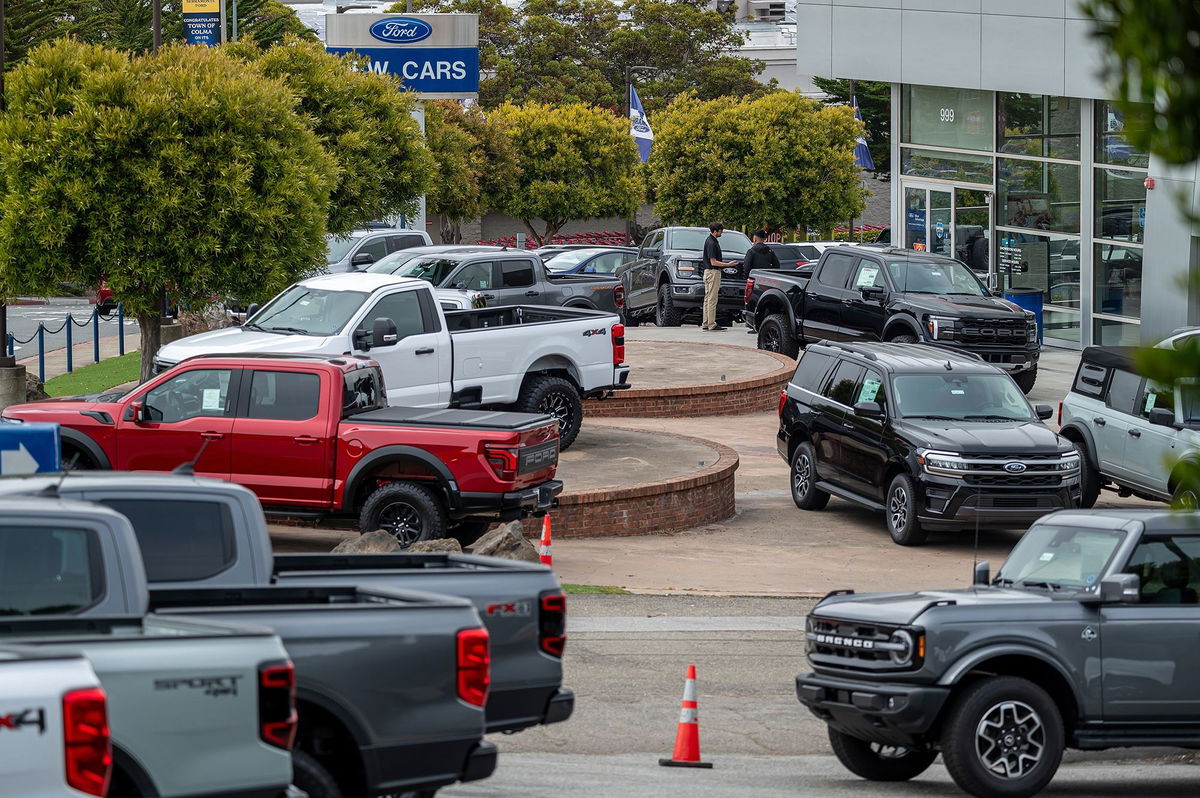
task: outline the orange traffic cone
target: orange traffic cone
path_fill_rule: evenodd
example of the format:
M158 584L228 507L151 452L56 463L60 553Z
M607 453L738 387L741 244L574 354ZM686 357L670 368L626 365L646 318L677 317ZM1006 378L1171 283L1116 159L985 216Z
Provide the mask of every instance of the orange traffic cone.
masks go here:
M673 754L671 759L659 759L660 766L703 768L713 768L712 762L700 762L698 710L696 687L696 670L694 665L688 665L686 674L684 691L681 706L681 712Z
M540 562L552 568L553 564L551 545L552 547L551 534L551 519L548 514L543 517L543 526L539 549Z

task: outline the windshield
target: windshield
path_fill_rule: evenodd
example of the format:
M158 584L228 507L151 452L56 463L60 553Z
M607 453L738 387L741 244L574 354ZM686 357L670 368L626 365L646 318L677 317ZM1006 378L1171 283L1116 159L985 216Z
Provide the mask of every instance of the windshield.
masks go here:
M706 238L711 234L706 230L683 229L671 231L668 245L669 249L702 251ZM734 256L743 256L752 245L750 239L743 233L733 230L725 230L719 240L719 244L723 255L727 258Z
M247 321L244 328L322 336L332 335L343 329L356 311L362 306L367 294L362 292L325 290L307 287L297 284L285 290Z
M913 260L888 262L888 270L898 291L905 292L941 294L962 294L976 296L988 296L989 292L969 268L959 262L950 260L937 262Z
M1100 530L1035 523L1024 535L1013 550L997 575L994 584L1005 585L1076 589L1085 588L1097 582L1125 536L1124 532L1117 530Z
M962 421L1035 421L1036 417L1023 393L1008 375L980 373L970 374L947 372L943 373L900 375L893 377L893 407L897 417L914 418L929 418Z
M400 266L415 258L422 257L422 253L415 253L411 251L400 250L382 257L363 270L367 272L389 274L395 273Z
M397 275L421 279L439 286L446 278L460 263L456 260L448 260L443 257L426 255L408 260L392 272Z
M326 236L327 248L326 256L328 264L332 264L342 260L359 240L359 238L353 236L341 238L330 235Z
M557 272L566 271L574 268L583 261L588 259L596 255L598 251L592 250L570 250L551 255L552 260L547 261L544 256L543 260L546 264L548 270Z

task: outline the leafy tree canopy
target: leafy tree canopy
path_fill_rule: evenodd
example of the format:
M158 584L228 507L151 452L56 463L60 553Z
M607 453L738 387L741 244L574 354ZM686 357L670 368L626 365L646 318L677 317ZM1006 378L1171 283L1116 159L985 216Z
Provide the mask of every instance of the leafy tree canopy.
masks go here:
M716 220L740 228L771 226L826 228L860 213L864 206L859 171L854 165L853 148L861 127L847 106L825 106L794 93L776 92L751 101L701 100L686 95L676 100L656 121L656 136L649 163L657 214L674 224L705 225Z
M886 180L890 172L891 85L885 82L865 81L855 81L855 91L865 128L868 145L876 169L875 174ZM824 103L830 105L850 105L850 80L814 77L812 82L826 94Z

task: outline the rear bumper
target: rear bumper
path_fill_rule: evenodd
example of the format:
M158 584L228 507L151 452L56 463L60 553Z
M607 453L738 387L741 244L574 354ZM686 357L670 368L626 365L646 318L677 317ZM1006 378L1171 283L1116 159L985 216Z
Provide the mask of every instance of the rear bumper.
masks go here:
M921 746L925 735L933 729L942 708L951 693L947 687L853 681L807 673L796 676L796 692L801 703L833 729L860 739L887 745Z
M620 390L626 390L632 387L629 383L629 376L631 368L628 364L614 367L614 384L604 386L600 386L583 393L583 398L605 398L614 392Z
M497 762L498 750L494 743L475 738L401 746L380 746L362 749L363 759L367 769L368 794L375 795L439 788L459 781L472 781L486 778L494 772Z
M563 490L563 483L559 480L549 480L536 486L502 494L492 493L460 493L459 498L459 507L454 517L482 516L498 518L502 521L516 520L533 514L546 512L557 505L557 498Z
M575 693L569 688L542 687L492 692L489 696L486 708L486 729L488 733L518 731L535 726L562 722L568 719L574 711Z

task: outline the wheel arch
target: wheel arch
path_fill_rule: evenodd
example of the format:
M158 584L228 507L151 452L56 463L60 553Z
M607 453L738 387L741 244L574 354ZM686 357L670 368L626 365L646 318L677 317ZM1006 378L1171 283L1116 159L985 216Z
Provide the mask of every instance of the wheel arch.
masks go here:
M1195 471L1200 470L1200 457L1185 455L1181 460L1174 465L1168 479L1168 491L1173 495L1180 482L1186 473L1190 470Z
M101 446L86 434L65 426L60 426L60 445L64 448L70 446L83 451L96 464L97 468L104 470L111 470L111 462Z
M938 685L963 685L991 676L1013 676L1025 679L1037 685L1047 692L1058 708L1068 735L1079 718L1079 708L1083 704L1068 670L1061 663L1032 647L1020 646L997 646L978 651L959 661L939 679Z
M159 798L160 794L155 785L152 778L137 759L120 745L114 742L112 748L113 775L114 779L119 774L128 780L140 794L142 798Z
M796 331L796 322L790 305L781 293L775 290L764 293L760 298L754 312L756 327L761 325L767 316L777 314L784 315L792 332Z
M578 364L569 358L559 354L552 354L539 357L530 364L522 380L521 393L530 380L539 376L557 376L568 380L579 391L582 379Z
M574 299L565 303L561 306L569 308L579 308L595 310L599 309L595 304L585 299Z
M1074 423L1069 423L1060 429L1059 434L1073 443L1082 443L1085 450L1085 455L1090 465L1098 471L1099 466L1094 438L1090 430Z
M342 504L344 510L357 509L371 492L364 489L370 481L393 469L397 482L402 477L430 479L435 482L440 492L449 503L449 508L454 509L457 492L457 484L451 472L444 462L422 449L403 445L390 445L374 451L362 458L353 468L347 478Z
M343 707L312 689L301 687L297 689L297 707L300 720L295 747L318 761L331 775L346 795L364 794L370 775L367 771L368 765L362 754L362 749L370 743L362 723ZM337 752L315 750L314 735L327 732L336 742Z
M897 334L914 334L920 341L924 337L918 323L910 316L906 314L896 314L885 325L882 336L885 341Z

